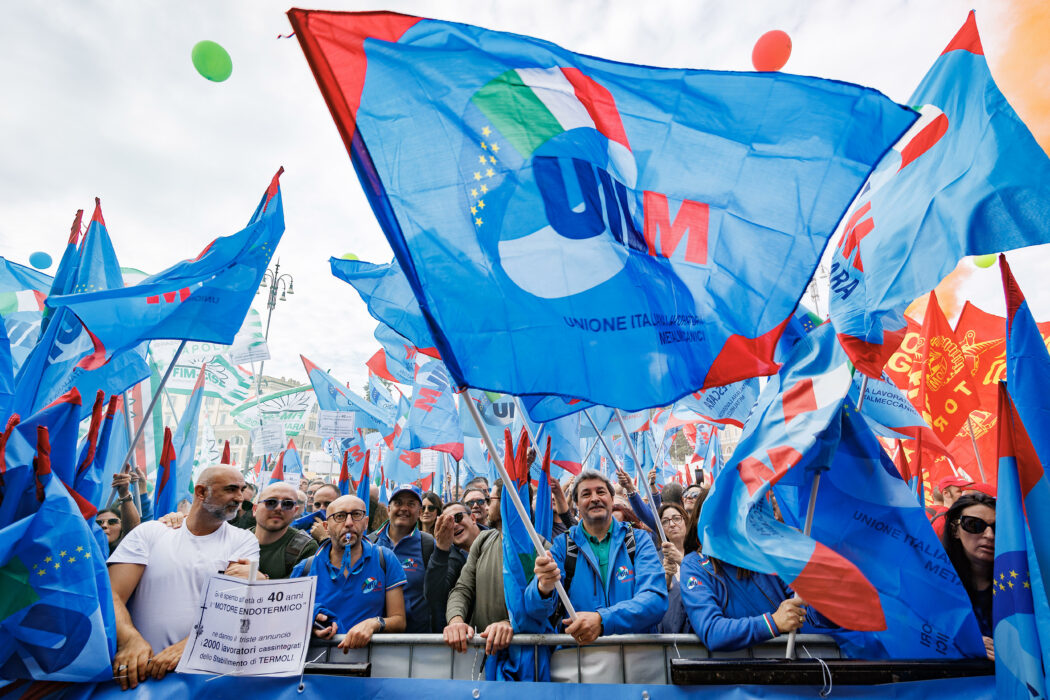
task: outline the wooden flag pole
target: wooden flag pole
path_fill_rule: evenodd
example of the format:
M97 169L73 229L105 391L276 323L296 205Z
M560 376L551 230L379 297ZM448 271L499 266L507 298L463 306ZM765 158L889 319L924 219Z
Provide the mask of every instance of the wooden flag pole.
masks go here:
M528 512L523 505L503 462L499 457L499 453L473 400L464 402L483 438L492 460L504 483L503 497L509 496L514 507L527 530L538 556L548 556L541 539L535 529ZM570 618L575 621L577 616L574 608L560 580L555 583L556 591Z
M615 416L620 426L624 439L630 447L631 455L636 465L636 471L638 474L638 481L643 485L650 509L653 513L654 519L656 523L661 542L668 541L655 506L655 501L648 484L647 475L642 473L643 466L639 460L635 446L629 435L620 410L617 407L614 411Z

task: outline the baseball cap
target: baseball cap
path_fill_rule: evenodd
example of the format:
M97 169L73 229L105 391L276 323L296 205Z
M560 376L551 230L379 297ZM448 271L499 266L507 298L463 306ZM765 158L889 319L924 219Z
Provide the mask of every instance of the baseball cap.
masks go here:
M938 490L943 492L946 488L954 486L962 488L963 487L970 486L973 482L969 481L957 476L951 476L941 479L938 483Z
M418 487L410 484L401 486L392 492L389 496L388 501L388 506L399 494L406 493L410 493L415 496L418 501L422 504L422 494Z
M996 498L996 488L989 484L982 482L975 482L964 487L964 491L977 491L993 498Z

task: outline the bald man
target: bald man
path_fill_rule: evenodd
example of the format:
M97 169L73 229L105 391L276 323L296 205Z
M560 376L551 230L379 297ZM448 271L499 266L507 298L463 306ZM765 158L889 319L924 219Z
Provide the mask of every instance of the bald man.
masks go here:
M314 556L297 565L290 577L317 576L314 613L316 620L327 626L313 633L321 639L328 639L345 630L345 636L338 646L344 650L366 646L376 632L402 632L405 628L406 620L403 590L406 582L405 572L397 557L390 549L372 543L364 536L368 520L364 502L356 496L348 495L337 498L327 507L325 524L329 537Z
M202 470L194 486L194 499L182 528L173 529L159 522L145 522L129 532L108 560L117 625L117 650L113 663L114 676L123 689L132 688L149 676L159 679L177 666L194 621L199 618L198 607L204 586L213 573L226 572L232 575L246 575L248 561L259 558L259 544L254 534L228 524L240 511L244 482L239 469L224 465L215 465Z

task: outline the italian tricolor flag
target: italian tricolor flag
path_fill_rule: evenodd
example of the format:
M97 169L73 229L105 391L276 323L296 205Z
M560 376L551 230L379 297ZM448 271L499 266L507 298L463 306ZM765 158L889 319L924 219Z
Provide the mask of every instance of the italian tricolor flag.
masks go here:
M551 138L571 129L583 127L595 129L612 141L630 149L620 115L610 92L575 68L524 68L507 71L488 83L472 96L472 101L519 154L527 159L534 150Z
M35 290L20 290L22 291L0 293L0 316L5 316L11 313L23 311L43 311L44 307L45 294Z

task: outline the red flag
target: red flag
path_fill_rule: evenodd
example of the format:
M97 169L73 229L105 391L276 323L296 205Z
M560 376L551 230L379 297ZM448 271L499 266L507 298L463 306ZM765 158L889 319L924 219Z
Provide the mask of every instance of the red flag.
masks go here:
M220 460L220 464L231 464L231 453L230 442L227 440L224 445L222 456Z

